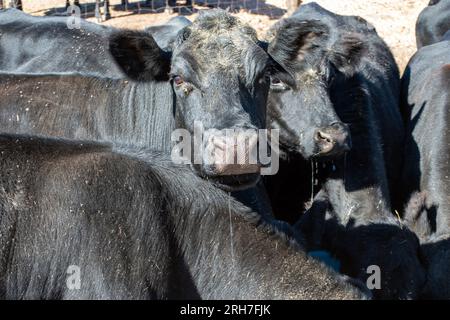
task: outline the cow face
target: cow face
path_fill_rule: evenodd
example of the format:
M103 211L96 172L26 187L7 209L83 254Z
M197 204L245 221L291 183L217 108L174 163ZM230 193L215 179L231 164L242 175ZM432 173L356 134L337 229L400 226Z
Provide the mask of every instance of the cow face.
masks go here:
M345 114L347 110L340 110L336 103L336 97L343 94L348 94L348 86L354 76L364 48L361 40L353 34L347 34L339 39L332 39L328 27L317 20L303 21L290 18L280 22L273 32L268 52L290 75L282 72L271 77L271 85L268 102L268 120L271 127L280 129L280 143L285 149L298 152L305 158L326 158L338 156L351 149L351 139L348 125L341 121L339 115Z
M183 128L194 134L196 126L201 126L203 133L201 157L202 163L195 162L193 166L197 173L226 189L235 190L246 188L255 184L259 178L260 166L257 161L247 162L237 159L238 141L245 141L244 158L249 159L254 157L247 157L257 148L256 130L265 127L265 109L270 80L267 74L272 61L258 41L254 30L221 10L211 10L201 15L192 25L181 30L170 54L161 50L150 35L137 32L122 32L112 38L110 44L111 53L125 72L133 79L148 81L170 81L176 98L175 116L178 128ZM253 129L253 135L248 134Z

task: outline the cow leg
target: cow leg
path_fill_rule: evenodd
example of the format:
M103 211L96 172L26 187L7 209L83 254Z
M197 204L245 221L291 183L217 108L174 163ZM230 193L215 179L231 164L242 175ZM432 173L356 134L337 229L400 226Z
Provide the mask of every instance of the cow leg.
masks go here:
M127 12L128 9L128 4L129 6L128 0L121 0L121 4Z
M176 6L176 0L167 0L167 5L172 8Z
M100 4L100 0L96 0L95 9L95 16L98 22L101 22Z
M110 4L109 0L104 0L104 20L107 20L111 18L110 9Z
M68 0L66 0L66 3L65 8L67 9L70 5L70 1Z
M3 0L0 0L0 10L4 8L3 4Z
M20 0L11 0L11 6L19 10L23 10L22 1Z
M80 4L79 0L74 0L74 6L76 6L80 7Z

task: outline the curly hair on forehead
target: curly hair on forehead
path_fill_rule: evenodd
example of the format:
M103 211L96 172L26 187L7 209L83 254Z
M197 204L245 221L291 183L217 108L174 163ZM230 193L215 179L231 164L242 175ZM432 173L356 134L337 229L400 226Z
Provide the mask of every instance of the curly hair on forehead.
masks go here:
M193 33L200 32L205 32L216 35L218 34L239 32L238 33L249 37L252 41L257 42L258 40L257 35L255 30L247 24L243 22L237 18L231 15L227 11L220 9L214 9L212 10L207 10L201 11L197 19L195 20L190 28Z
M255 30L235 17L230 15L227 11L218 9L200 11L200 14L193 24L185 28L180 32L173 51L185 55L185 51L189 52L191 59L195 57L208 57L209 61L214 61L213 67L216 68L232 69L241 68L247 52L254 46L259 46L259 42Z

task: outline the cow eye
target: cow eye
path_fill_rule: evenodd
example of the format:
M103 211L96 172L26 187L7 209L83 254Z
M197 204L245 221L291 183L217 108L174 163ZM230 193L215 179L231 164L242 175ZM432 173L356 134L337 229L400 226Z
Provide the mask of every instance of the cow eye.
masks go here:
M173 77L173 81L176 86L179 86L184 83L184 81L182 77L177 75Z
M271 80L271 84L276 85L280 85L282 84L281 80L275 77L272 77Z
M271 77L270 80L270 85L271 89L280 90L287 90L289 87L282 81L279 78L275 77Z

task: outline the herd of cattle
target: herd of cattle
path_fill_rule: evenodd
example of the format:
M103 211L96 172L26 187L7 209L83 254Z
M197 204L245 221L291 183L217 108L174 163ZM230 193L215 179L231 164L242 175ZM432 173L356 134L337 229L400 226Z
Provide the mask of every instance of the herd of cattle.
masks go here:
M143 31L120 30L82 21L80 28L69 29L64 17L34 17L14 9L0 11L0 297L8 299L412 299L427 298L450 299L450 34L450 0L432 0L419 16L416 29L418 50L408 64L402 79L391 52L372 25L360 17L335 15L314 3L300 6L293 15L274 24L264 40L258 39L254 30L223 10L204 10L193 23L181 16ZM172 132L180 127L194 134L195 122L201 122L209 135L202 152L218 153L230 141L224 138L226 130L279 128L279 169L276 175L260 177L260 165L246 166L216 163L184 165L171 162ZM66 284L70 265L80 268L80 286L74 289ZM339 261L335 269L313 256L319 250ZM373 287L367 286L373 265L380 269L380 285Z

